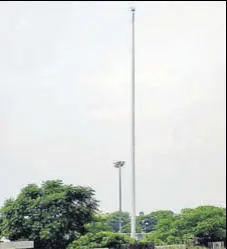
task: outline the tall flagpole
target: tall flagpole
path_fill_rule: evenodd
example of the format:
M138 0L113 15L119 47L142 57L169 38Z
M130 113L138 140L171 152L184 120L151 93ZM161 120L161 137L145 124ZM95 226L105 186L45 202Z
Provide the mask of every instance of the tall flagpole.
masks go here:
M136 11L135 7L131 8L132 16L132 97L131 95L132 101L131 111L132 125L131 129L132 135L132 152L131 150L132 156L131 160L132 166L132 184L131 188L132 200L131 222L131 236L132 238L136 238L136 187L135 166L135 9Z

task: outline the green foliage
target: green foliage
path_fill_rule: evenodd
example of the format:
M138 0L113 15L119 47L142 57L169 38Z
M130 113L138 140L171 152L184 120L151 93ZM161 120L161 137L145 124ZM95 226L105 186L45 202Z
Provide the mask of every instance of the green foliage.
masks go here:
M191 234L196 237L203 239L207 241L211 240L212 241L218 241L222 240L226 241L226 222L225 209L217 207L209 206L200 206L200 207L193 209L182 210L181 214L177 218L176 222L173 225L177 228L178 232L178 236L182 237L187 234Z
M67 245L77 238L79 234L83 234L86 232L85 225L91 221L93 213L97 210L97 202L94 198L94 192L91 188L77 187L70 185L65 185L59 180L55 181L49 181L45 182L39 187L33 184L28 186L23 189L16 199L11 199L7 200L1 210L1 226L2 234L12 240L21 240L19 239L35 240L35 249L41 249L45 248L52 249L63 249L67 247Z
M16 199L7 199L0 211L0 237L4 236L12 240L35 240L35 249L66 249L69 244L68 249L85 249L94 247L98 248L103 247L118 247L121 243L121 249L123 249L122 244L126 244L135 243L128 236L119 234L119 222L121 219L122 229L122 233L130 233L130 216L127 212L107 214L102 214L97 212L98 203L94 198L94 190L78 186L64 185L60 180L44 182L40 187L33 184L29 185L22 190ZM136 233L146 233L145 237L141 243L136 245L139 248L146 248L147 243L158 245L172 245L186 243L187 246L198 245L195 241L200 243L200 245L206 245L210 241L224 241L226 244L226 209L212 206L201 206L194 209L183 209L179 214L175 214L171 211L167 210L161 210L145 215L138 216L136 220Z
M226 220L225 209L211 206L201 206L194 209L186 209L182 210L180 214L176 215L168 211L158 211L155 215L153 212L153 217L156 217L156 220L152 229L152 232L148 234L145 239L148 241L153 241L156 245L169 244L169 245L174 244L185 243L190 239L193 241L194 238L198 238L199 241L205 245L207 245L208 241L226 241ZM152 218L152 213L150 215Z
M151 213L147 215L144 215L137 217L137 222L138 232L142 232L149 233L158 229L159 229L158 226L163 227L163 225L159 223L164 223L169 224L174 218L174 214L172 211L166 210L159 210L161 211L156 211Z
M121 219L122 231L127 232L128 226L130 223L130 217L129 213L125 212L114 212L107 217L106 224L111 227L113 232L119 232L119 222Z
M0 213L0 240L2 237L2 218Z
M110 232L98 232L100 233L92 234L94 233L89 233L85 235L80 237L79 239L74 241L71 245L69 245L67 249L82 249L101 248L120 248L122 245L135 243L135 241L133 240L128 236L116 233Z
M157 233L148 233L147 235L146 233L144 240L143 238L143 242L147 242L148 244L148 242L152 243L156 246L160 246L168 244L159 239L160 235L159 237Z
M183 209L180 214L175 214L171 211L167 210L162 210L150 213L150 214L137 217L136 230L137 233L145 232L146 234L144 241L149 242L155 243L155 245L165 245L167 244L172 245L177 244L188 243L189 239L192 243L196 237L203 245L203 243L207 245L208 241L222 240L226 241L226 209L210 206L201 206L194 209ZM106 218L106 223L111 227L114 232L118 232L119 228L119 212L111 214ZM130 233L130 218L128 213L123 213L123 222L122 233Z
M112 228L106 224L107 218L107 216L106 215L96 214L94 215L93 216L92 221L89 223L85 225L85 228L88 233L98 233L103 231L107 231L111 232L112 230Z

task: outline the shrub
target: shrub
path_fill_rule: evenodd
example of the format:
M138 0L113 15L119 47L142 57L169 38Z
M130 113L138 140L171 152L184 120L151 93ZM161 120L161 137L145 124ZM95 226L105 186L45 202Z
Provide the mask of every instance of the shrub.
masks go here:
M93 233L89 233L81 237L70 244L67 249L82 249L101 248L108 248L119 249L124 247L124 245L126 246L135 243L135 241L128 236L111 232L100 232L95 234Z

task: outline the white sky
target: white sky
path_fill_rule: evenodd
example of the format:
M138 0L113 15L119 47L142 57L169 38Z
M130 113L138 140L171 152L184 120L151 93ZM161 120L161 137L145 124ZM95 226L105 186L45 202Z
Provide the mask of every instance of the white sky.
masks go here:
M101 202L101 208L107 211L115 211L118 207L118 172L112 165L114 160L123 160L127 162L123 170L123 205L125 210L130 210L131 203L130 198L130 112L131 74L130 70L131 48L131 19L128 2L2 2L0 4L0 165L1 169L0 190L0 204L8 197L17 195L20 188L30 183L59 178L66 183L92 186L97 192L97 197ZM226 116L225 111L226 93L226 5L225 1L197 2L157 2L136 2L136 129L137 211L148 212L159 209L171 209L178 212L181 208L192 207L204 204L224 206L226 201L225 154Z

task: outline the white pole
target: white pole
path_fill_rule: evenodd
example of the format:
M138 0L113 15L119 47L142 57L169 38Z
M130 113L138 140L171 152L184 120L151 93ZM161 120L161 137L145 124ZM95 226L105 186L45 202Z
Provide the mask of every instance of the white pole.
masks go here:
M131 8L132 16L132 111L131 109L132 113L132 128L132 152L131 150L132 156L132 190L131 188L132 196L132 204L131 223L131 237L134 238L136 237L136 192L135 181L136 183L135 174L135 8Z
M119 168L119 233L121 233L122 227L122 178L121 169L121 165Z
M119 171L119 231L121 234L122 226L122 175L121 168L124 166L125 162L123 161L117 161L114 163L114 167L118 169Z

